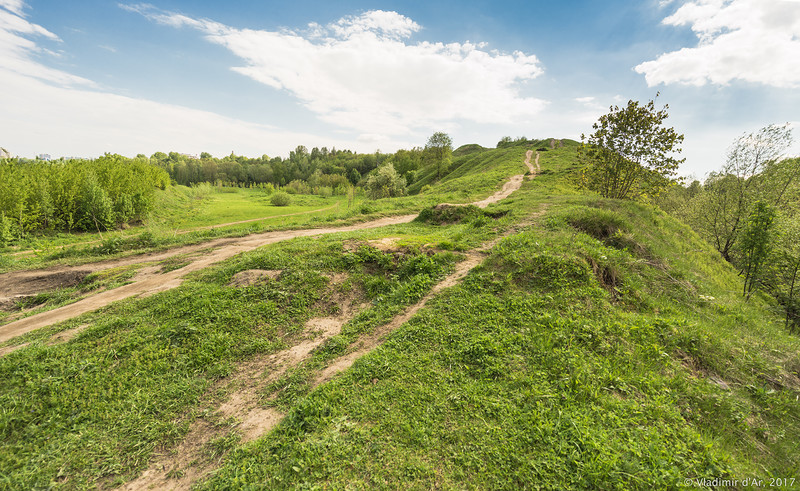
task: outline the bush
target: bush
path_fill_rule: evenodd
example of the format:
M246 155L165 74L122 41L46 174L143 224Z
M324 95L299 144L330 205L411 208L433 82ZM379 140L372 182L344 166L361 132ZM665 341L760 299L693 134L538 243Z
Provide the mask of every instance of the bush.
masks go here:
M291 201L291 197L285 191L279 191L271 195L270 201L272 205L277 206L288 206Z
M372 199L401 196L405 194L406 180L398 174L394 168L393 164L387 163L378 168L376 172L368 177L366 181L365 186L368 196Z

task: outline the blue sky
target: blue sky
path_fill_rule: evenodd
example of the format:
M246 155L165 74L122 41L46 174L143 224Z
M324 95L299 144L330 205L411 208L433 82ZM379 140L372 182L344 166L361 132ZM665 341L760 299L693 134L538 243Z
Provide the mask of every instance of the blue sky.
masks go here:
M649 100L659 92L658 105L670 104L668 123L685 135L682 174L700 177L722 165L727 147L740 135L772 123L800 122L800 0L683 0L524 2L482 1L394 2L359 1L227 2L168 0L149 3L104 1L0 0L0 144L16 155L96 156L106 152L149 155L156 151L282 156L298 145L346 148L364 152L421 146L433 131L446 130L458 145L474 142L491 147L503 136L578 138L613 104Z

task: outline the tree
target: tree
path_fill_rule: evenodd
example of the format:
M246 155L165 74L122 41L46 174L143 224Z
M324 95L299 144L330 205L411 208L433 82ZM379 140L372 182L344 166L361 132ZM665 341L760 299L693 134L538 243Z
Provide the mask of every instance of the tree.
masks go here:
M790 321L796 326L800 317L800 305L798 305L797 293L800 288L800 215L784 215L780 217L779 224L780 232L775 242L774 259L772 266L772 277L770 286L773 294L785 310L785 328L790 328Z
M800 160L794 159L780 160L783 154L792 142L791 130L788 125L770 125L754 133L745 134L736 139L728 151L726 164L719 173L714 173L707 179L705 187L706 193L702 200L702 206L698 208L698 225L709 234L712 242L726 260L732 261L731 255L740 233L755 201L762 200L773 206L779 206L785 201L790 184L795 181L800 171Z
M608 198L629 199L642 195L656 196L673 180L679 166L685 159L676 160L671 154L680 152L679 144L685 139L672 128L663 127L663 122L668 117L666 104L662 110L657 111L653 100L642 106L636 101L630 100L625 108L614 106L593 125L594 132L589 137L587 143L579 149L581 160L587 164L583 173L584 185Z
M772 207L762 201L756 202L744 228L741 244L742 252L744 280L743 294L748 300L756 288L761 279L762 272L773 247L773 232L776 212Z
M449 162L453 150L451 137L447 134L443 132L435 132L428 140L425 146L426 159L431 165L435 165L437 170L437 179L441 179L441 170L445 162Z
M404 194L406 185L406 180L398 174L391 162L386 162L367 178L365 185L367 193L370 198L375 199L400 196Z

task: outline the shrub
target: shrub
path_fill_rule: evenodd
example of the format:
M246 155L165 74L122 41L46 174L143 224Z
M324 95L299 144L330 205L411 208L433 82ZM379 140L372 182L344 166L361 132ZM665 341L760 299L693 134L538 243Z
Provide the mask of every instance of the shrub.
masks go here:
M376 172L368 177L366 181L365 186L368 196L372 199L401 196L405 194L406 180L398 174L391 163L387 163L378 168Z
M291 197L285 191L279 191L271 195L270 201L272 205L277 206L288 206L291 201Z

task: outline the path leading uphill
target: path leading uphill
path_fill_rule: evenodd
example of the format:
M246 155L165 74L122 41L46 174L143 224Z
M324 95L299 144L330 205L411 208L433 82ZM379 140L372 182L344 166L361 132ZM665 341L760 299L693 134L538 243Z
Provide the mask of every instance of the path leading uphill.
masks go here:
M42 270L13 272L0 275L0 302L41 292L49 277L62 277L72 272L88 273L116 267L162 261L179 255L196 254L186 266L167 273L161 273L159 267L143 268L130 284L95 294L68 305L15 321L0 327L0 343L33 330L67 320L104 307L116 301L139 295L149 295L174 288L180 285L187 274L203 269L241 253L284 240L343 232L363 230L407 223L418 215L412 214L385 218L342 227L330 227L261 233L237 238L218 239L195 245L181 247L162 252L72 267L61 267ZM511 177L497 193L473 204L482 208L506 198L521 187L525 175L521 174ZM525 163L533 176L538 170L538 152L536 158L536 170L530 161L533 153L530 149L526 154Z

